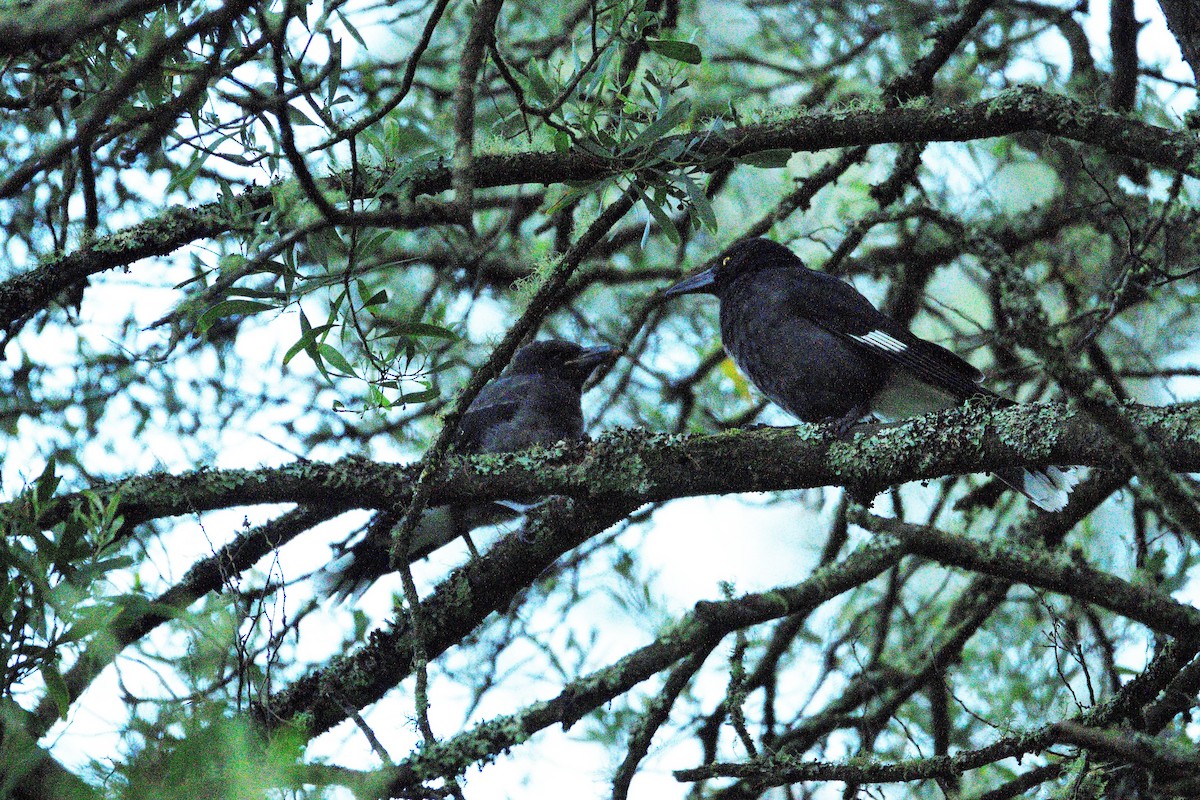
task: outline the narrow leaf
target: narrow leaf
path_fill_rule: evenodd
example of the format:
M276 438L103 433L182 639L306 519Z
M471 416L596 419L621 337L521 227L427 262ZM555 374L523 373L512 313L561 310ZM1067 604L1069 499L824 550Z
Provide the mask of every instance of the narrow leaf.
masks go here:
M427 323L417 322L399 322L390 325L380 334L380 338L399 337L426 338L438 338L450 341L456 341L459 337L452 331L443 327Z
M316 353L312 349L317 338L321 336L331 329L332 325L327 325L318 326L314 328L310 327L302 333L301 337L288 349L283 359L283 364L285 365L302 350L308 351L313 360L317 361Z
M698 46L692 43L677 40L647 39L647 45L651 51L670 59L697 66L702 60L702 52Z
M762 168L781 168L786 166L792 154L789 149L770 149L744 155L738 158L739 161L750 166Z
M195 331L198 335L202 335L213 325L215 321L221 318L234 315L248 315L275 308L275 305L242 299L228 299L220 302L209 308L198 320L195 327Z
M65 718L70 706L70 694L66 683L56 665L49 663L43 663L40 671L46 686L47 694L54 703L59 713L60 717Z
M323 359L327 362L336 370L347 376L358 377L357 373L342 353L332 346L327 343L322 343L317 346Z

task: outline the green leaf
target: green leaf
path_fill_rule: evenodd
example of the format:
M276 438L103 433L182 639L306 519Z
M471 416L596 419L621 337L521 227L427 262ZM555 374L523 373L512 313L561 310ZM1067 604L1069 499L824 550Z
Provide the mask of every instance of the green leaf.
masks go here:
M528 73L529 85L534 95L540 103L547 104L553 101L556 96L555 90L551 87L542 74L540 67L536 61L531 61L529 67Z
M60 717L66 718L70 705L70 694L66 683L56 665L47 662L41 665L40 671L46 686L47 694L57 707Z
M786 166L792 154L789 149L770 149L744 155L738 158L740 162L754 167L765 168L782 168Z
M186 190L190 188L192 183L207 161L209 154L208 150L196 151L186 167L172 174L165 189L166 194L178 190Z
M401 402L406 403L422 403L431 401L435 399L440 395L436 388L427 388L421 391L406 393L402 394Z
M419 121L403 120L393 129L393 146L398 153L411 153L426 150L437 145L437 141Z
M654 219L673 244L680 244L682 238L675 226L674 222L660 204L651 199L637 184L633 184L643 203ZM647 233L650 225L647 222Z
M123 609L120 605L88 606L80 610L74 623L62 636L59 641L63 643L78 641L102 629L109 627L117 618Z
M276 308L274 305L255 301L240 299L231 299L222 301L211 307L199 318L195 326L196 335L202 335L220 318L236 315L249 315Z
M710 231L715 233L718 229L718 221L714 210L702 187L686 173L679 172L679 177L687 192L690 205L705 227Z
M217 264L219 269L224 272L233 271L239 269L248 263L248 259L240 253L228 253L219 258Z
M598 143L588 139L577 139L575 145L586 154L602 158L610 157L611 153Z
M719 366L720 371L731 380L734 386L735 393L739 396L748 401L752 399L748 381L738 369L731 359L725 358Z
M331 365L336 370L347 376L358 377L357 373L349 362L342 353L332 346L327 343L322 343L318 345L318 349L323 359Z
M606 78L609 67L613 58L617 51L617 46L610 45L606 47L594 66L591 75L581 86L577 87L576 94L582 97L594 96L599 93Z
M367 308L385 304L388 302L388 294L385 289L381 289L363 302L363 306Z
M332 105L336 102L335 98L341 86L342 70L342 41L335 41L330 43L329 63L330 67L326 80L326 106Z
M275 288L261 289L256 289L248 287L232 287L229 291L230 298L237 297L246 297L261 300L274 300L282 302L286 300L286 295Z
M318 124L312 120L301 110L290 105L287 105L286 110L288 119L294 127L314 126Z
M622 155L635 151L644 147L664 136L684 121L690 112L691 106L689 101L683 100L673 105L661 116L645 128L630 142L623 147L621 153Z
M166 22L166 14L160 13L155 15L148 26L144 28L145 34L138 41L138 55L143 56L151 48L159 43L165 38Z
M670 59L697 66L702 60L702 52L698 46L692 43L676 40L652 39L647 39L647 45L651 51Z
M357 29L351 24L343 13L339 10L337 14L338 19L342 24L350 35L361 47L366 48L367 44Z
M60 482L60 477L56 475L56 459L52 454L48 459L45 468L36 481L36 495L39 508L43 507L52 497Z
M283 359L284 366L302 350L307 350L314 361L318 360L317 353L313 350L313 346L317 339L332 328L332 323L315 327L307 327L302 333L301 337L288 349Z
M438 338L450 341L457 341L458 337L454 332L446 328L428 323L416 322L399 322L388 325L378 338L404 337L417 338Z
M336 262L348 251L344 241L336 230L331 228L326 228L318 230L310 231L306 237L306 241L313 259L319 263L328 265Z
M80 566L74 568L71 578L77 585L84 586L102 578L107 574L134 564L133 558L129 556L118 556L107 559L102 559L98 561Z

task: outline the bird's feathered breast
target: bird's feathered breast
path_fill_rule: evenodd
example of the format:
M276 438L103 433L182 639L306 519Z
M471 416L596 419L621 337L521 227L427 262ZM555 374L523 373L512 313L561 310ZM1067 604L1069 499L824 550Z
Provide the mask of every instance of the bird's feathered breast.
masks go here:
M813 312L810 297L792 269L772 268L741 275L721 287L720 318L723 344L737 365L770 399L803 421L815 421L842 416L878 391L888 377L888 367L880 358L821 323L828 316Z

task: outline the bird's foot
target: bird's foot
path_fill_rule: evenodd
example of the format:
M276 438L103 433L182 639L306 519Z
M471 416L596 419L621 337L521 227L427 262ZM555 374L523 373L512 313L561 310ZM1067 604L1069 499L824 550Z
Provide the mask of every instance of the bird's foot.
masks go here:
M851 430L859 420L860 420L867 414L867 409L860 406L855 406L845 414L839 417L828 417L821 422L830 426L836 438L841 439L847 438Z

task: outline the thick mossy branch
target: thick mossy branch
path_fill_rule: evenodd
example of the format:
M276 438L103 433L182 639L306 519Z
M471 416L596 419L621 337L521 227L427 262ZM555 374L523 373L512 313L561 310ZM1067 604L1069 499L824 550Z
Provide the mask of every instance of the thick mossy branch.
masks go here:
M1093 145L1104 151L1200 177L1200 143L1189 133L1155 126L1026 85L1005 91L990 100L939 108L919 107L800 113L790 117L718 131L697 131L663 138L654 149L675 151L675 144L683 144L683 153L673 162L682 167L711 168L727 160L774 149L808 153L858 145L978 140L1034 130ZM597 180L639 167L637 155L620 159L595 156L574 149L563 152L533 152L477 157L475 167L475 186L481 188L529 183L551 184L566 181ZM451 169L441 164L414 178L414 188L418 194L435 194L451 187ZM353 188L369 193L373 184L365 183Z
M880 539L864 546L839 563L820 569L801 584L721 602L704 604L649 645L634 651L610 666L571 682L554 700L533 704L518 714L493 720L453 739L426 749L405 762L399 783L414 782L460 772L467 765L485 759L519 743L533 733L555 724L570 724L699 649L711 648L714 642L735 629L810 610L874 578L901 558L904 550L897 541ZM549 510L538 537L529 543L509 536L484 557L459 569L422 604L433 621L434 640L426 644L431 658L456 642L462 625L473 627L491 610L503 604L577 541L580 530L594 530L606 514L583 504ZM361 650L303 679L272 699L261 717L270 726L302 722L312 734L320 733L345 718L345 705L333 701L339 697L358 707L374 702L411 671L411 628L403 623L392 630L376 632Z
M986 101L939 108L917 107L805 113L771 121L722 130L700 130L660 139L655 151L683 151L673 162L677 168L707 171L727 168L731 160L769 150L808 152L871 144L975 140L1033 131L1085 143L1109 153L1189 175L1200 176L1200 143L1189 131L1172 131L1031 87L1016 87ZM213 237L246 223L246 211L266 208L273 202L271 189L251 187L234 203L214 203L194 209L171 209L159 217L101 239L93 245L43 264L41 268L0 283L0 330L48 304L60 292L85 277L153 255L164 255L192 241ZM550 185L603 179L644 168L647 154L605 157L578 149L561 152L534 151L508 154L476 154L469 178L476 189L535 184ZM329 177L328 186L354 199L376 199L400 164ZM417 171L405 186L406 196L436 195L452 188L454 170L442 158ZM387 218L388 226L413 227L446 222L443 216L414 207Z
M167 5L163 0L118 0L99 4L47 3L33 3L22 5L6 5L0 15L0 57L8 58L29 52L68 47L101 28L138 17Z
M545 504L532 512L523 536L504 537L484 558L476 559L453 573L422 601L421 609L429 634L422 650L430 660L459 643L492 612L503 610L560 556L614 524L634 508L575 502L562 499ZM365 645L352 655L331 660L326 667L301 679L263 704L258 713L259 720L269 728L298 723L315 736L346 718L348 707L361 708L373 702L413 672L414 662L413 625L403 616L389 628L372 632Z
M1000 411L972 405L911 419L903 424L859 426L849 439L838 439L825 427L813 425L687 436L658 434L640 430L614 430L583 444L453 460L432 491L430 505L486 499L521 499L553 494L631 504L702 495L797 489L836 485L875 490L907 482L1011 467L1071 464L1124 469L1121 457L1094 421L1064 405L1025 404ZM201 470L180 475L153 474L92 488L103 500L120 491L121 511L128 526L159 518L266 503L320 504L331 509L387 509L406 502L416 477L413 467L348 458L332 464L302 461L282 467L251 470ZM1200 405L1153 407L1130 404L1123 409L1128 418L1142 428L1174 471L1200 472ZM62 520L81 499L66 494L38 520L45 527ZM0 507L0 513L21 513L21 500Z
M271 188L252 187L236 199L208 204L197 208L175 207L151 219L101 238L69 254L45 259L40 266L0 283L0 330L7 330L17 321L49 305L61 292L94 274L129 265L144 258L167 255L192 242L217 236L252 224L252 215L269 207L272 201Z
M965 567L1095 599L1105 608L1132 598L1130 608L1112 608L1189 641L1200 631L1195 612L1109 575L1088 569L1079 573L1088 580L1073 583L1065 578L1076 565L1059 560L1047 551L1017 546L1049 532L1048 540L1059 541L1063 532L1042 530L1045 525L1071 526L1066 514L1034 516L1029 528L1007 539L1011 548L1031 551L1014 554L969 539L881 520L882 531L899 535L881 535L840 562L821 569L794 586L713 603L699 603L695 611L651 643L610 666L568 684L555 699L531 705L516 714L494 719L451 739L422 749L401 763L391 777L398 790L459 773L469 765L487 761L553 724L570 725L583 715L693 654L708 649L731 631L806 612L880 574L906 554L920 552L928 544L931 557ZM431 658L445 651L493 611L504 608L519 591L562 554L632 511L637 502L611 498L573 503L565 500L548 503L535 513L527 537L506 536L489 553L457 570L422 602L433 635L424 648ZM276 695L260 709L260 719L267 727L300 725L314 735L345 719L346 709L373 703L412 672L412 627L402 618L393 628L375 632L358 652L329 664ZM966 757L982 763L1044 748L1045 738L1014 737ZM790 430L702 438L717 440L796 433ZM646 443L651 438L618 431L615 438ZM914 765L901 767L899 773L941 768L936 764ZM1133 702L1136 679L1121 691L1122 699ZM561 459L573 452L565 448L557 453L535 455ZM604 440L583 447L590 451L605 444ZM1110 723L1106 714L1089 721Z

